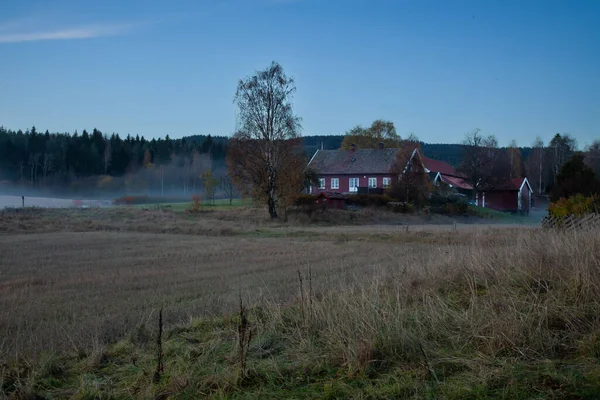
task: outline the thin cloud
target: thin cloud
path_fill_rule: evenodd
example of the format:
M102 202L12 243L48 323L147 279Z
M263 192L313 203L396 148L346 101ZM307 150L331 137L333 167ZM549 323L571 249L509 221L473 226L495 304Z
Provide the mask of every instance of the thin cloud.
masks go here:
M50 30L30 32L14 32L8 33L4 32L0 32L0 43L15 43L48 40L65 40L84 39L100 37L120 35L125 33L140 25L140 23L127 23L123 24L99 24L82 27L61 29Z

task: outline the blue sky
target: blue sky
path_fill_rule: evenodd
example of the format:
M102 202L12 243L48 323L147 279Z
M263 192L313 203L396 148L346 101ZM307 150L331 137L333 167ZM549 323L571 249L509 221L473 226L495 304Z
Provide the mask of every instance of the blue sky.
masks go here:
M600 0L451 1L447 0L205 0L191 1L127 0L82 1L76 0L0 0L0 125L15 129L31 127L67 132L97 127L106 133L143 134L148 137L208 134L230 135L236 127L233 98L237 81L276 60L296 79L295 111L303 120L303 134L341 134L357 124L368 125L377 118L392 120L401 136L413 132L426 142L458 142L474 127L497 136L502 145L515 138L520 145L528 145L539 135L547 142L555 132L571 133L582 146L600 137Z

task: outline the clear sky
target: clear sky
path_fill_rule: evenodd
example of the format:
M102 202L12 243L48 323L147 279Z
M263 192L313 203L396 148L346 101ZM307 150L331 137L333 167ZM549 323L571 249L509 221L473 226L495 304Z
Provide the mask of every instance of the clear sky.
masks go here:
M0 124L13 129L35 126L39 129L61 132L97 128L106 133L143 134L148 137L206 134L230 135L235 128L234 92L238 80L277 60L296 81L295 111L303 120L303 134L341 134L357 124L368 125L377 118L392 120L401 136L413 132L426 142L459 142L467 131L477 128L498 137L501 145L514 138L521 145L529 145L538 134L547 142L555 132L571 133L582 146L600 136L600 0L474 0L195 0L114 0L92 1L68 0L0 0Z

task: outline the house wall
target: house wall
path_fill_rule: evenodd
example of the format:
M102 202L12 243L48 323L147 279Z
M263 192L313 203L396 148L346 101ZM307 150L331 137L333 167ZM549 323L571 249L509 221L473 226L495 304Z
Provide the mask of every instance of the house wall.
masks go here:
M518 191L491 191L489 192L485 192L485 208L493 209L499 211L518 211ZM478 203L481 207L482 201L483 193L478 193Z
M520 210L527 211L531 208L531 201L532 195L527 185L524 185L520 193Z
M339 192L344 193L349 192L349 178L359 178L359 187L367 187L369 178L377 178L377 188L383 188L383 178L386 177L392 178L392 184L394 181L394 177L390 174L371 174L367 175L363 174L357 175L318 175L319 178L325 178L325 188L321 189L313 185L312 190L312 194L316 195L322 192ZM331 189L331 178L339 178L339 189Z

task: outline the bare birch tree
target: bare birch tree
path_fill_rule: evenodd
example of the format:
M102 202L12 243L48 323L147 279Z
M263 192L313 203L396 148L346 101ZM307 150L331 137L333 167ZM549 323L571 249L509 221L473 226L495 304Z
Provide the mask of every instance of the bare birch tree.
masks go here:
M290 162L298 155L294 150L299 144L297 140L300 127L300 120L293 112L290 101L296 89L293 79L285 75L283 68L275 61L267 68L239 81L235 97L235 101L238 107L239 129L234 135L229 145L228 158L229 174L240 191L245 192L258 201L265 201L271 219L278 218L278 205L285 182L289 178L283 175L291 173L303 173L302 169L293 171L285 166L297 163Z

